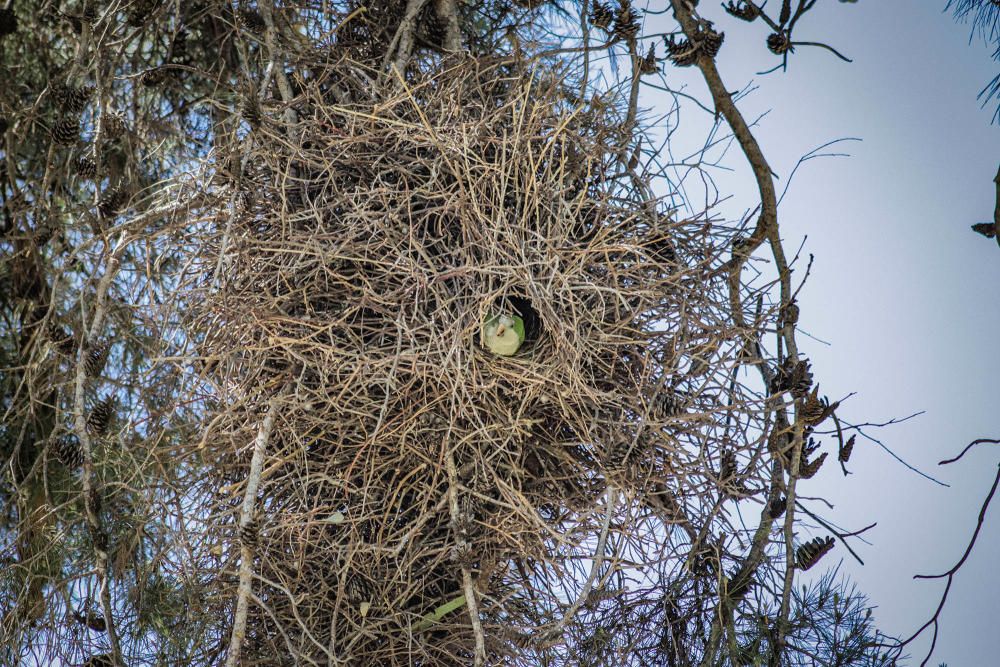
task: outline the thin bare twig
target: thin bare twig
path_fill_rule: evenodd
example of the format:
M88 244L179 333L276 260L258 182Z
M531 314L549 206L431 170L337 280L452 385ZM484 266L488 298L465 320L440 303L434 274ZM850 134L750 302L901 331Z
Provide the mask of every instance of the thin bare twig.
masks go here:
M270 400L268 410L255 439L251 461L246 480L246 488L242 502L239 518L239 528L244 531L254 519L257 493L261 480L263 464L272 430L282 395L276 395ZM254 559L252 547L241 538L240 543L240 558L238 591L231 635L225 667L235 667L239 664L241 648L245 637L249 598L251 593Z
M921 662L921 667L927 664L933 654L936 643L940 615L946 603L949 592L955 576L967 560L973 549L985 520L985 516L1000 482L1000 465L990 490L981 506L976 526L964 552L956 564L944 573L932 575L914 575L914 579L931 579L946 578L947 581L938 605L930 619L919 628L909 637L899 643L900 648L909 644L922 634L929 627L933 627L932 640L927 653Z

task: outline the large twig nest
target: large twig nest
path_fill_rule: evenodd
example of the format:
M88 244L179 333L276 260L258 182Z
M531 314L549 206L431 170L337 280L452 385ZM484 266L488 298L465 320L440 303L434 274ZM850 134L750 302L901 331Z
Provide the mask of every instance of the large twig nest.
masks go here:
M328 652L353 664L464 664L473 650L473 631L466 605L431 623L424 617L465 593L461 570L471 573L490 653L512 653L561 617L578 568L576 558L590 554L606 482L628 487L671 474L679 436L704 421L689 412L698 390L680 390L677 378L695 377L718 349L719 329L712 323L723 294L705 275L715 259L711 238L663 213L619 159L620 120L613 104L574 102L561 85L505 62L466 61L428 80L373 87L346 65L309 85L297 101L301 121L295 140L268 121L249 137L243 171L231 180L237 211L218 210L214 240L203 247L205 273L217 286L193 291L200 314L190 329L222 390L205 444L222 491L220 524L235 545L233 502L247 476L248 453L266 400L285 391L266 460L253 533L255 592L263 607L251 614L248 651L263 664L282 654L326 663ZM492 353L481 343L484 323L501 313L524 319L526 339L510 357ZM218 581L220 600L232 595L234 581Z

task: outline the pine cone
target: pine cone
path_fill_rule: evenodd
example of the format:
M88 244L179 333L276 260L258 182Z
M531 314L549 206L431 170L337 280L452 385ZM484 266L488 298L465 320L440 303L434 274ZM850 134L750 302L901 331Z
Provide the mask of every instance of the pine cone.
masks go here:
M821 538L817 537L799 547L796 551L796 566L802 570L808 570L813 566L828 552L833 548L835 542L833 537Z
M771 519L778 519L783 515L787 507L787 498L783 496L780 496L770 503L768 509L768 514Z
M776 426L771 429L768 439L768 449L771 454L776 457L780 457L782 461L787 461L789 452L791 448L791 429L781 429Z
M592 610L597 608L602 602L613 599L620 596L623 591L622 589L610 588L602 586L595 586L589 592L584 602L585 607Z
M93 408L87 420L87 428L90 433L97 437L103 436L108 432L114 413L116 400L114 394L109 394Z
M472 569L475 565L477 558L476 554L471 544L465 541L461 541L452 546L449 552L449 559L462 569Z
M810 426L815 426L825 420L829 415L829 405L825 398L821 400L818 395L818 386L817 384L805 399L800 415L804 423Z
M79 138L79 119L76 117L70 117L66 116L59 120L53 127L51 132L54 142L59 145L68 146L75 145Z
M357 606L364 602L371 602L372 596L372 590L368 581L360 575L354 574L350 574L345 583L345 595L347 600L353 605Z
M78 439L75 435L69 434L62 435L54 442L53 451L56 458L68 468L73 469L79 468L83 463L83 453Z
M700 43L699 48L701 53L710 58L714 59L718 54L725 37L724 33L715 31L709 23L705 29L700 33Z
M655 74L658 70L658 68L655 51L655 44L651 44L645 58L641 61L639 70L641 74L646 75Z
M54 90L55 98L60 108L65 112L71 114L81 114L85 109L93 93L93 86L74 87L69 85L58 85Z
M772 382L772 393L790 392L796 398L802 398L807 395L812 385L813 377L808 360L797 360L787 357L777 370Z
M140 77L140 83L146 87L157 87L163 84L166 80L169 71L163 67L156 67L145 70Z
M240 542L252 551L255 551L259 545L259 522L255 519L251 519L246 525L240 526L239 531Z
M638 16L632 7L630 0L620 0L620 4L619 9L615 16L614 25L612 32L618 39L625 40L631 40L635 38L639 30L639 21Z
M112 141L119 138L124 135L128 128L125 118L120 113L114 112L107 112L102 119L102 132L107 140Z
M236 15L236 20L238 24L242 29L255 35L262 35L266 29L266 24L262 16L258 11L251 9L238 9Z
M734 17L744 21L751 22L760 16L760 12L756 6L746 0L738 0L735 4L733 0L729 0L727 4L723 6L724 10L729 14Z
M473 539L478 531L478 526L476 522L478 506L476 499L470 494L462 496L459 500L459 510L457 515L452 522L452 530L458 540L468 540Z
M260 126L262 119L262 114L259 102L255 95L248 94L243 96L241 107L241 116L245 119L252 129L256 129Z
M74 611L72 615L77 622L86 626L90 629L96 632L106 632L107 626L104 616L99 612L90 610L85 612Z
M816 475L827 457L827 453L825 452L811 463L805 460L800 461L799 474L800 479L810 479Z
M608 30L612 23L615 17L614 11L606 4L601 2L597 2L592 9L590 17L591 23L595 26L604 30Z
M679 414L682 409L673 393L669 390L663 389L652 398L650 402L650 417L657 421L662 421Z
M820 447L821 443L815 441L813 438L809 437L807 441L803 446L801 452L804 459L812 456Z
M971 226L972 230L988 238L994 238L996 235L996 224L989 222L984 223L978 223Z
M92 378L97 377L101 374L106 363L110 349L110 345L105 341L94 345L88 351L84 361L85 371L87 376Z
M104 191L98 203L98 209L103 217L107 218L112 217L121 211L128 202L129 196L125 189L121 186L116 186Z
M423 37L429 45L437 47L442 47L447 39L447 24L435 11L429 11L425 20L420 23L423 29Z
M734 577L726 580L726 592L731 599L737 599L742 597L754 583L752 576L746 576L737 581Z
M848 440L843 444L838 453L838 460L842 463L846 464L849 460L852 454L855 442L856 435L852 434Z
M47 330L48 338L52 343L54 348L64 355L71 355L75 349L75 341L73 335L54 322L50 322Z
M668 57L675 66L682 67L686 67L692 65L696 62L698 54L698 48L685 38L676 39L672 34L667 38L666 44L668 53Z
M723 452L721 457L719 477L721 483L725 484L733 479L737 473L737 460L735 452L728 450Z
M83 110L87 108L87 104L94 93L94 86L81 86L77 88L71 88L68 96L66 99L66 106L62 108L71 113L83 113Z
M88 156L84 155L79 157L75 163L74 168L77 175L82 178L93 178L96 174L96 162Z
M767 46L770 51L776 55L781 55L794 50L789 37L783 32L776 32L768 36L767 41Z
M623 479L628 477L632 468L641 458L638 444L633 447L630 440L622 438L609 448L603 459L602 464L606 477L610 479Z

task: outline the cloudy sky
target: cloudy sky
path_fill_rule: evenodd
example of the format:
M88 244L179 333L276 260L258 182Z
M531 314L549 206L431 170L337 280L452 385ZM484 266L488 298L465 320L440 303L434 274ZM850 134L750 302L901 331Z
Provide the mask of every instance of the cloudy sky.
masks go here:
M1000 437L1000 247L969 230L970 224L991 219L995 195L992 179L1000 161L1000 127L991 124L994 107L981 108L975 97L999 67L982 41L969 42L970 29L942 11L947 0L861 0L853 5L824 0L799 24L796 39L830 43L855 61L846 64L820 49L799 47L785 73L757 75L777 61L764 47L765 26L740 24L712 3L702 3L701 12L728 35L717 62L730 91L752 83L758 88L739 105L751 119L765 112L756 134L783 186L800 156L829 141L850 136L862 139L839 146L851 156L810 161L798 170L778 213L787 248L816 255L811 277L801 294L800 346L811 359L823 392L836 399L856 391L838 412L850 422L883 422L924 411L906 423L864 430L911 464L951 486L941 487L904 468L873 442L859 438L850 467L854 474L845 479L836 465L828 465L801 492L828 499L836 508L826 514L851 531L878 521L857 550L866 563L862 568L840 547L833 553L844 559L843 568L872 599L880 626L890 634L909 635L933 614L944 581L914 581L913 574L943 572L961 556L1000 460L1000 447L983 446L952 466L936 465L977 437ZM995 619L1000 590L1000 499L988 515L977 548L953 584L932 665L945 661L952 667L996 665L1000 642ZM735 151L726 161L737 173L714 172L721 193L734 195L721 209L737 219L756 199L745 163ZM708 100L703 87L690 71L667 67L669 83ZM667 17L647 16L646 33L671 29ZM670 100L646 90L645 106L663 112ZM919 664L929 643L913 645L911 664Z

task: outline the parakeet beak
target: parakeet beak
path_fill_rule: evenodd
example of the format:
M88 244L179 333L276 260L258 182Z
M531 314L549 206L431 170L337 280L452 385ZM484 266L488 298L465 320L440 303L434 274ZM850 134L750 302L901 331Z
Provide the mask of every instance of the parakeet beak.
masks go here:
M496 332L496 336L503 336L506 329L505 330L505 325L501 324L497 328Z

